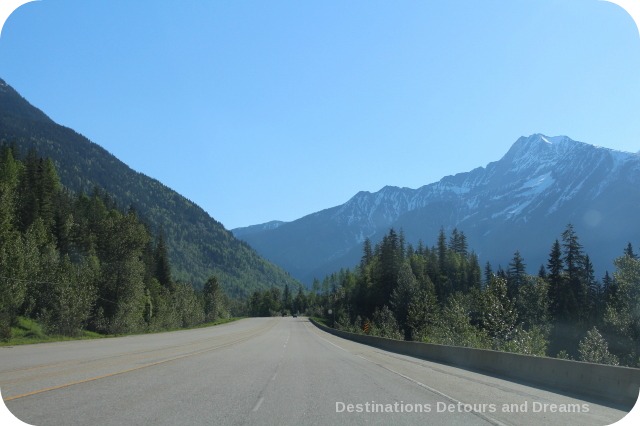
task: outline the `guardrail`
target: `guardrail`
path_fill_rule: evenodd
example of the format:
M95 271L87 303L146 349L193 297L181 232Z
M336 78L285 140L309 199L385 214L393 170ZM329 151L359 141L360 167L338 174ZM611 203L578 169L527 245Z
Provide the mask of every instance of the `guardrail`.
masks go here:
M507 379L524 382L542 387L566 392L605 403L619 405L630 410L638 399L640 388L640 369L598 364L544 357L539 357L498 351L441 345L409 341L403 341L347 332L327 327L311 319L312 323L318 328L336 336L392 352L485 373Z

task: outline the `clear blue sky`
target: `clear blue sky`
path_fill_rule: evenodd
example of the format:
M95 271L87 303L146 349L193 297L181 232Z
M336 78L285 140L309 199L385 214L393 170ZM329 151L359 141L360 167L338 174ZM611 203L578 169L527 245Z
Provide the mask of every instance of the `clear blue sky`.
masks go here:
M343 203L360 190L376 191L386 185L418 187L499 159L519 136L532 134L565 135L588 143L636 153L640 148L640 37L631 17L616 5L596 0L285 1L191 0L108 0L45 0L21 6L6 22L0 40L0 76L58 123L73 128L111 152L133 168L159 180L200 205L229 229L278 219L289 220Z

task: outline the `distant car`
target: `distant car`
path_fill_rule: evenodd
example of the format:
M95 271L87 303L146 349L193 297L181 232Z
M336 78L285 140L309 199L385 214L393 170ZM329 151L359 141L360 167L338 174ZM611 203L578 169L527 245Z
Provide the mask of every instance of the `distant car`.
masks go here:
M297 318L297 313L293 313L292 316L293 318Z

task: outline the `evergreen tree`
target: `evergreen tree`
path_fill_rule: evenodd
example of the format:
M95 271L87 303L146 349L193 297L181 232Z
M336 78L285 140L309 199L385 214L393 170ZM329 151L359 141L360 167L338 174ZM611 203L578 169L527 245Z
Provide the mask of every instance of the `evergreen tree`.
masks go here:
M605 305L612 303L616 303L614 302L616 295L616 286L615 282L611 277L607 269L604 276L602 281L603 285L603 301Z
M363 245L363 255L361 259L361 268L363 269L372 262L373 258L373 252L371 242L371 240L367 237L364 242Z
M596 279L593 265L588 255L585 255L583 259L584 263L583 266L584 280L587 290L587 304L583 312L583 321L590 323L596 323L602 315L604 306L603 303L603 294L601 285Z
M397 234L393 228L392 228L382 241L379 252L379 261L377 264L376 280L378 284L376 295L376 301L374 306L379 307L388 304L392 293L398 281L398 275L402 261L402 248Z
M444 228L440 228L440 229L437 241L438 266L441 274L446 274L446 264L448 248L447 249L446 238Z
M204 310L205 321L210 322L218 319L227 317L228 315L224 301L224 296L217 277L213 276L208 279L203 288Z
M484 272L484 286L486 287L494 276L493 270L491 264L487 261L485 265Z
M552 247L547 264L548 273L547 278L549 285L550 307L553 317L557 319L563 319L567 317L570 303L568 299L569 297L565 287L565 282L563 274L563 269L562 250L559 241L556 239Z
M20 176L22 167L20 163L13 158L12 150L4 147L0 153L0 244L7 241L15 230L16 224L15 210L18 197L17 190L20 180Z
M628 256L634 259L638 259L638 256L634 253L633 248L630 242L629 242L624 251L624 255Z
M540 265L538 272L538 277L546 280L547 278L547 273L546 269L544 265Z
M155 270L155 276L161 285L168 289L170 291L174 291L175 287L173 282L170 264L164 234L162 230L158 233L157 242L154 254Z
M514 254L513 258L509 265L507 273L507 282L508 296L511 298L515 298L517 296L519 288L521 287L524 282L526 275L526 266L523 259L518 250Z
M464 232L460 231L455 227L452 232L449 240L449 244L448 248L455 253L462 255L464 257L466 257L468 253L468 247L466 239Z
M549 310L549 299L548 294L549 290L549 286L545 280L539 277L527 276L519 290L518 297L516 300L516 306L520 323L527 329L531 329L536 326L542 329L547 329L550 321Z
M585 311L588 304L588 292L586 280L586 273L584 267L584 254L577 235L570 223L562 234L564 255L563 259L565 266L565 272L567 280L568 291L570 292L570 303L567 307L569 318L574 322L583 321L587 315Z
M399 272L397 285L393 291L390 300L392 310L397 321L400 330L403 331L406 340L411 340L411 331L407 324L409 309L410 304L418 294L418 283L413 273L409 261L404 261Z
M282 295L282 308L283 310L291 312L292 310L293 299L288 284L286 284Z
M302 287L298 287L298 292L293 302L293 312L296 313L303 313L306 311L307 307L307 298L304 293Z

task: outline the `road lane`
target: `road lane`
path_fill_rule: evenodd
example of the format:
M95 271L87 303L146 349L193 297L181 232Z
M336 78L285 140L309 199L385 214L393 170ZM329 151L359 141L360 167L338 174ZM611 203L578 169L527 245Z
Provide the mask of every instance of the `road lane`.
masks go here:
M21 420L39 426L49 425L198 424L232 425L253 424L265 425L384 424L486 425L490 424L601 425L613 423L625 415L622 411L511 382L451 367L390 353L335 337L316 328L304 318L260 318L244 320L210 328L161 334L78 342L67 342L0 349L0 388L9 409ZM588 409L588 413L533 412L544 404ZM504 412L503 404L507 404L526 412L514 413ZM478 413L466 412L470 407L460 403L473 404ZM428 408L430 412L406 412Z

